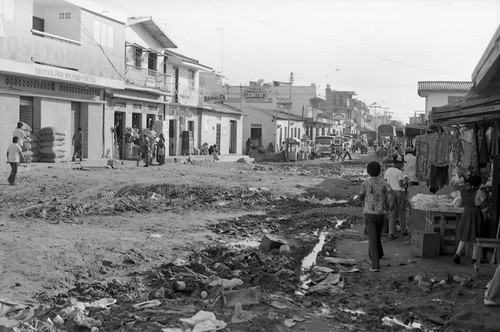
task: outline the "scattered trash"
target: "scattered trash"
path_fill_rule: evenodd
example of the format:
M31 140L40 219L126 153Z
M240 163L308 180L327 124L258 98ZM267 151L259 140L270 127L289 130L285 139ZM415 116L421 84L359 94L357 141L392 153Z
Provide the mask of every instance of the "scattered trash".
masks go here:
M181 318L180 321L194 326L192 332L198 332L211 331L224 328L228 325L224 321L218 320L213 312L205 311L201 310L195 315L190 318Z
M328 273L322 281L315 285L310 287L306 293L312 294L310 293L330 294L331 295L336 294L342 291L344 287L344 283L341 279L341 274L336 274Z
M253 320L256 316L249 311L246 311L242 309L242 307L241 303L236 303L234 311L234 313L231 319L231 323L240 323L247 322Z
M334 257L324 257L324 260L330 263L335 264L345 265L348 266L355 265L356 263L355 259L350 259Z
M404 323L400 320L396 318L387 316L382 318L383 325L392 327L393 326L401 326L407 329L422 329L422 324L417 322L413 322L406 324Z
M293 319L287 319L284 321L284 325L289 328L294 326L296 324Z
M207 280L210 287L222 286L225 289L230 289L243 285L244 283L241 279L235 278L230 279L230 280L214 276L212 281Z
M264 235L259 246L260 250L264 252L266 252L275 249L281 249L279 248L286 243L282 240L275 237L271 237L270 235Z
M155 299L156 300L152 300L139 303L133 305L133 306L136 310L140 310L148 308L156 307L161 305L161 303L159 300Z
M223 300L226 307L232 307L239 303L242 305L259 304L262 298L260 286L255 287L242 289L239 290L227 291L222 292Z
M116 303L116 299L108 298L104 298L93 302L88 303L84 303L85 307L85 309L106 309L110 306Z

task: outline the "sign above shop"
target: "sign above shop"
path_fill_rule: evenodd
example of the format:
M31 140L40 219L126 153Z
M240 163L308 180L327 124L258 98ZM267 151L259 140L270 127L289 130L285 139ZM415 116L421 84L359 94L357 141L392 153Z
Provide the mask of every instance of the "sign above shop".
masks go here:
M169 115L173 116L186 117L191 117L195 116L195 112L190 108L178 106L170 105L169 108Z
M204 96L204 102L221 103L225 101L226 101L226 96L223 94L219 94L221 95L216 95Z
M268 91L262 88L250 87L252 88L247 88L242 91L242 98L248 103L263 103L269 102L268 99Z

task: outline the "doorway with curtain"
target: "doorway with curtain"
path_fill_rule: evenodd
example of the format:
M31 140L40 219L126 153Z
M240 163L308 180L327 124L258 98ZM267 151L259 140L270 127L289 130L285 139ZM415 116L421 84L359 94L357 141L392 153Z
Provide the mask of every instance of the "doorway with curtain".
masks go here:
M231 154L236 154L237 150L236 151L237 143L237 122L233 120L230 120L230 125L229 152Z
M169 152L169 156L175 156L176 154L176 143L177 143L175 139L176 137L176 127L177 129L176 122L178 121L174 120L169 120L169 137L168 142Z

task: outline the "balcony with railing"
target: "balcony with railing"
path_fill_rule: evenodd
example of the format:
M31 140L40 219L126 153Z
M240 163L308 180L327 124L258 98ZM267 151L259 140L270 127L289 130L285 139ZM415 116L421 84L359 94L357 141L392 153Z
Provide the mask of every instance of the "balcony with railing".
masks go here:
M169 94L173 94L173 86L171 83L171 76L157 71L145 68L138 67L130 64L126 64L126 74L125 72L126 83L130 85L136 86L140 88L147 88L157 90Z

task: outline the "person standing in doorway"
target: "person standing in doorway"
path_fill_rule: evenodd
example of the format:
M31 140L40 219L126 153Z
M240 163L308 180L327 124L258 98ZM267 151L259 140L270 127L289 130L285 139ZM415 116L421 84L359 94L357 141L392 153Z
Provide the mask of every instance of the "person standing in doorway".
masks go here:
M7 150L7 162L10 164L11 168L11 172L8 178L8 181L10 185L14 186L15 184L16 177L17 173L18 165L21 159L21 154L22 150L18 143L19 138L16 136L12 138L12 142L9 146Z
M252 143L251 138L248 138L246 142L246 155L250 155L251 147L252 147Z
M392 206L388 206L389 202L394 202L394 199L388 199L389 195L394 196L396 195L386 180L379 177L381 170L381 164L376 161L372 161L367 166L367 172L370 177L362 183L359 198L364 204L363 212L365 223L365 227L368 237L369 257L371 261L371 266L370 271L374 272L378 272L380 268L379 261L384 255L381 239L381 233L385 215L388 210Z
M82 151L83 135L82 128L78 126L78 132L73 135L72 142L74 146L74 153L72 159L73 163L77 157L78 158L79 158L81 163L83 155Z

